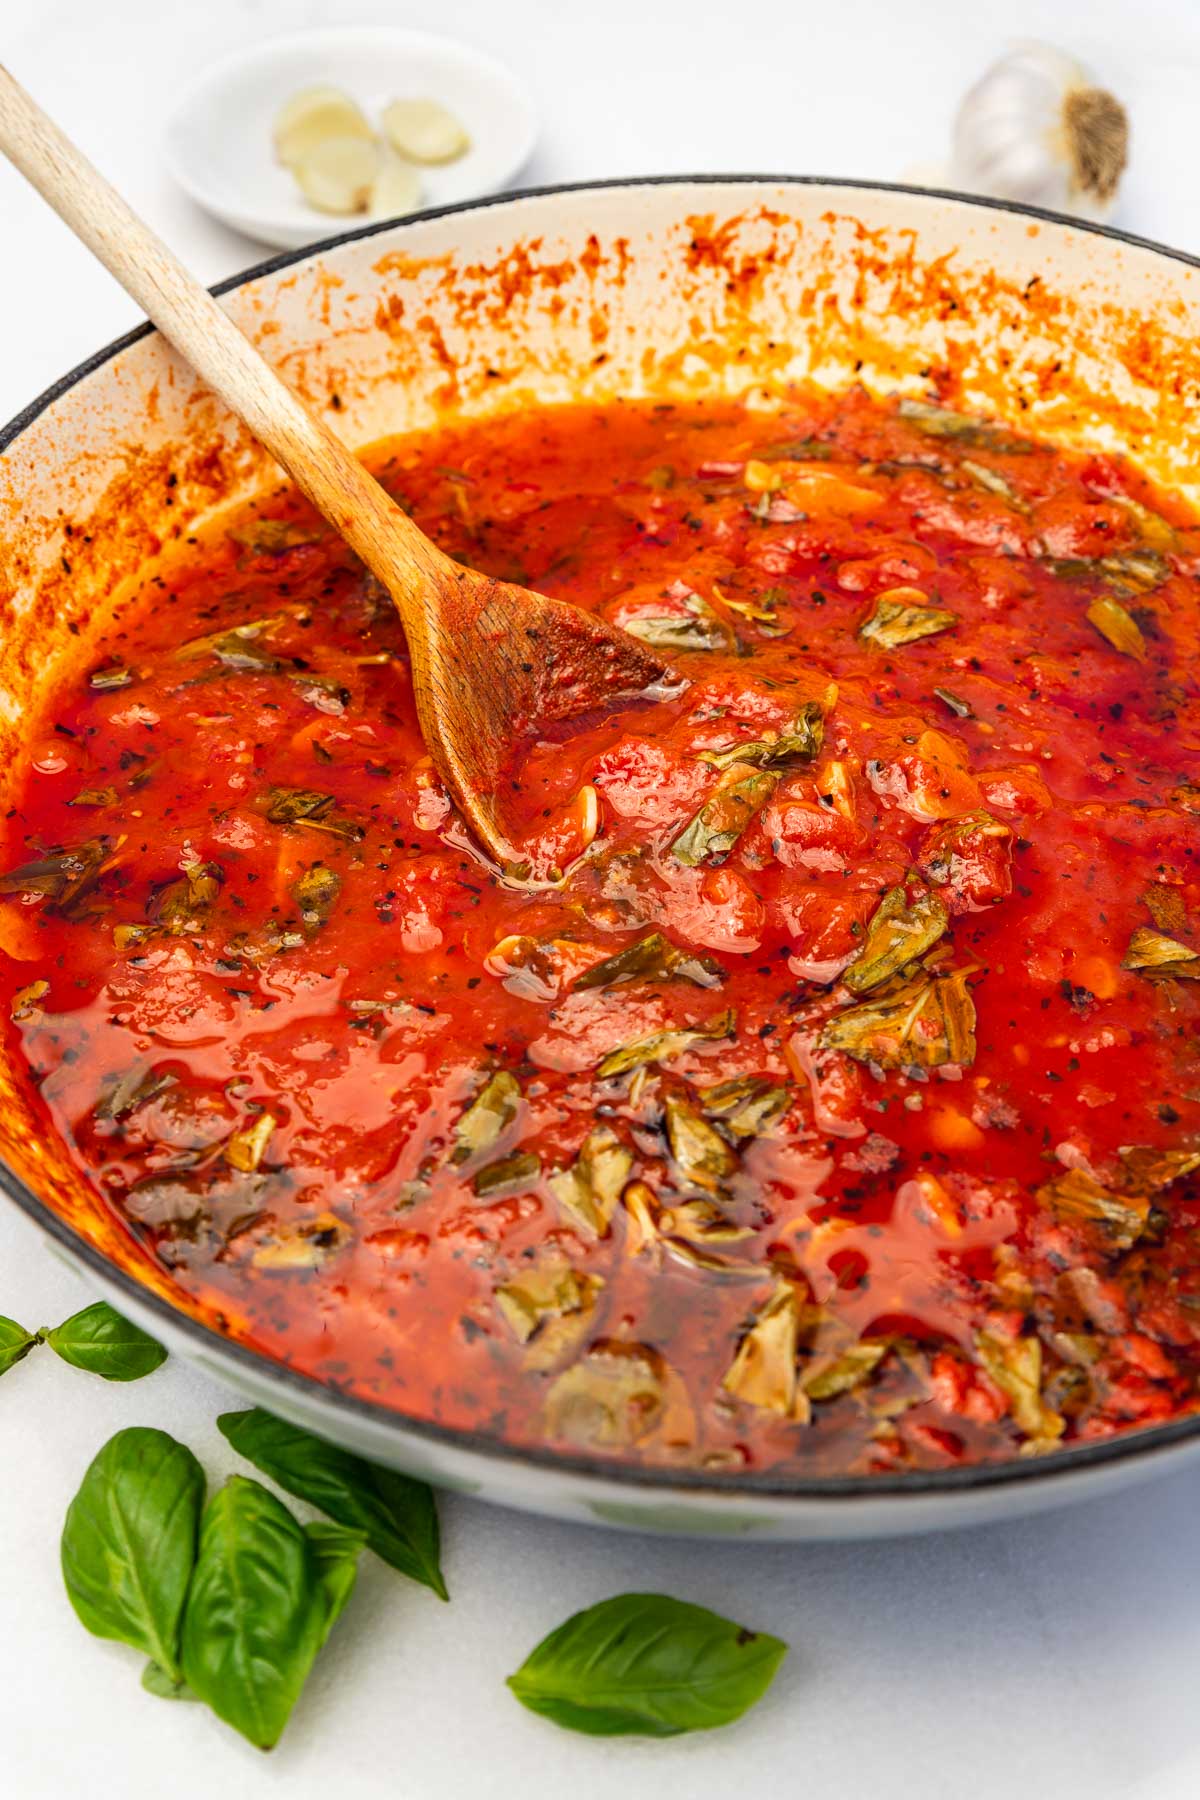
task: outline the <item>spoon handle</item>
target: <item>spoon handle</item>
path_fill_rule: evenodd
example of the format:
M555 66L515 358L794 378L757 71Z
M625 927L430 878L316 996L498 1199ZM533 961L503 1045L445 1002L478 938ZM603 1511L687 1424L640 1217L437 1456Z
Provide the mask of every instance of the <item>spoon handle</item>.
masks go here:
M421 533L324 421L307 408L276 374L220 305L0 64L0 149L95 255L215 393L273 455L319 511L390 591L406 625L434 573L449 562Z

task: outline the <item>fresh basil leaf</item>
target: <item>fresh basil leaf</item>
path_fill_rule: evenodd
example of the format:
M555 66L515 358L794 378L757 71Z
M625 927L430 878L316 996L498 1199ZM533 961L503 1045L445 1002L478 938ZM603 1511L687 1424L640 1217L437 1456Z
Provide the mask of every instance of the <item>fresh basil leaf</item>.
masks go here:
M192 1452L162 1431L133 1427L115 1434L93 1460L67 1513L61 1544L62 1571L69 1599L83 1625L95 1635L128 1643L148 1656L174 1680L180 1677L178 1646L180 1621L196 1554L197 1534L205 1484L203 1472Z
M359 1556L366 1545L365 1535L325 1521L313 1521L303 1528L313 1555L314 1573L324 1609L324 1626L320 1641L323 1645L349 1599L354 1587ZM199 1698L183 1680L176 1681L157 1664L152 1662L144 1668L140 1684L149 1692L164 1699L195 1702Z
M15 1321L0 1315L0 1375L4 1374L27 1355L41 1340L42 1334L37 1332L31 1333Z
M788 1648L780 1639L746 1630L706 1609L662 1595L630 1594L614 1597L574 1615L542 1641L507 1683L523 1705L565 1727L594 1735L641 1734L662 1737L719 1726L736 1720L763 1696Z
M316 1574L325 1606L325 1624L322 1645L346 1606L355 1585L359 1556L367 1544L366 1532L349 1530L337 1524L322 1520L308 1522L303 1528L313 1554Z
M166 1700L196 1702L198 1698L183 1680L176 1681L155 1662L150 1662L144 1668L141 1679L141 1685L147 1692Z
M151 1373L167 1359L167 1352L156 1340L124 1318L102 1300L78 1312L46 1335L47 1344L66 1362L112 1381L133 1381Z
M183 1675L193 1692L221 1718L261 1749L270 1749L279 1739L327 1633L330 1597L308 1537L288 1509L256 1481L234 1475L211 1500L201 1522L199 1549L183 1621L180 1650Z
M440 1566L440 1537L435 1498L428 1485L366 1461L259 1409L219 1416L218 1427L234 1449L290 1493L312 1504L345 1527L365 1532L371 1549L399 1572L429 1587L441 1600L449 1599Z

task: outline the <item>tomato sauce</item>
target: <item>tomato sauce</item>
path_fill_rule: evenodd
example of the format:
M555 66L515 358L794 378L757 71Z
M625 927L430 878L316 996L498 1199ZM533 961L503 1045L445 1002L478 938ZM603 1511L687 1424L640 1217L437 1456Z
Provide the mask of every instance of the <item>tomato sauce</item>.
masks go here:
M45 1118L110 1210L195 1302L268 1354L340 1390L515 1444L729 1474L902 1471L1035 1453L1193 1411L1200 1360L1200 711L1196 684L1200 526L1118 457L1072 455L932 403L794 393L779 410L645 404L536 411L383 445L371 463L424 529L461 561L592 608L663 650L686 686L530 748L509 797L560 852L561 881L538 889L503 878L474 847L428 760L416 724L402 636L387 597L289 490L197 541L112 618L92 659L31 724L24 782L4 835L5 1001Z

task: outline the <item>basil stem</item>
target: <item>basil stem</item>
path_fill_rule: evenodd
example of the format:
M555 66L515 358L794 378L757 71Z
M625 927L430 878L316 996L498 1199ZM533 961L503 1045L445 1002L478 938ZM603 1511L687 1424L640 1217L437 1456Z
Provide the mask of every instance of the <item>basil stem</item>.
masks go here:
M146 1692L167 1700L196 1702L198 1698L182 1679L175 1681L157 1662L150 1662L145 1665L141 1678L141 1685Z

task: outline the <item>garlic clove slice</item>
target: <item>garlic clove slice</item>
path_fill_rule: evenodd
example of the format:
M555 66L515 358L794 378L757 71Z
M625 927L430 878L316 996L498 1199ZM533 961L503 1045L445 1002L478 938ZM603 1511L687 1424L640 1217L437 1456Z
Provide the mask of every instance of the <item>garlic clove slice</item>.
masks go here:
M386 154L371 187L367 210L373 218L402 216L417 210L422 200L422 189L419 176L413 168L396 157Z
M438 102L427 99L397 99L388 104L382 115L383 130L394 149L402 156L419 163L438 164L455 160L470 147L470 139L460 121Z
M322 140L332 137L374 139L374 133L366 115L351 97L333 86L319 85L294 93L276 116L273 128L273 143L278 160L286 166L294 166Z
M305 198L315 207L324 212L343 215L364 211L380 166L379 150L373 141L354 136L323 137L293 166L296 180Z

